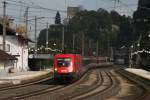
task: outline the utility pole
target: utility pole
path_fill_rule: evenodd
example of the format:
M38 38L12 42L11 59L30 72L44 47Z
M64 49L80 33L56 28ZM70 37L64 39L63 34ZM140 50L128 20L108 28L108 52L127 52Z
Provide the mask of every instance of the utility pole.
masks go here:
M98 10L98 0L94 1L96 2L96 10Z
M26 8L25 16L25 20L26 30L26 34L25 35L27 39L28 35L28 15L29 7Z
M5 0L3 3L3 51L5 51L6 50L5 45L6 47L6 4L7 4Z
M35 15L35 50L37 50L37 17ZM36 53L37 53L37 52L36 51Z
M63 25L62 30L62 51L64 51L64 32L65 30Z
M90 38L89 40L89 49L88 52L90 57L91 55L92 50L91 46L91 42L92 42Z
M44 17L37 17L36 15L34 19L27 20L26 23L28 23L28 21L30 21L34 20L35 22L34 26L35 24L35 29L34 27L35 31L34 29L35 34L34 32L35 44L35 50L37 50L37 20L39 19L46 18ZM28 30L26 26L26 31ZM27 26L29 25L25 25Z
M97 39L96 48L96 53L98 57L98 55L99 51L98 53L99 48L99 44Z
M47 25L46 34L46 48L48 48L48 46L49 42L48 44L49 39L48 36L49 38L48 32L49 34L49 30L48 27L49 29L48 25L49 26L47 21Z
M111 61L115 60L114 59L114 55L113 48L111 45Z
M82 33L82 56L84 56L84 45L85 47L84 40L84 33Z
M73 54L75 51L75 34L73 34Z
M133 63L132 60L132 56L133 48L133 44L129 49L129 68L132 68Z
M89 48L91 48L91 39L89 39Z
M109 51L110 47L110 41L108 35L107 38L107 53L109 58L110 56L110 49Z
M121 0L114 0L114 11L116 8L117 3L121 2L119 1Z

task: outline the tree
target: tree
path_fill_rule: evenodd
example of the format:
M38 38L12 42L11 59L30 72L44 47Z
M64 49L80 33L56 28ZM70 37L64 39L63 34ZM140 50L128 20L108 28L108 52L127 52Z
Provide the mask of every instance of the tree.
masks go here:
M121 21L121 17L119 13L113 10L113 11L110 12L110 15L112 19L112 23L115 25L119 26Z
M139 0L138 5L138 7L137 11L135 11L133 16L134 20L134 29L136 33L136 40L137 42L134 48L136 50L144 50L142 49L149 51L150 51L150 41L149 43L150 39L149 35L150 33L150 0ZM144 53L138 53L135 57L139 58L140 56L140 59L136 59L135 62L138 62L138 66L142 67L144 66L148 68L149 64L149 60L150 58L149 54L142 52ZM137 45L138 44L140 45Z
M135 29L138 34L136 35L140 36L138 35L142 33L148 33L146 32L150 31L150 0L139 0L138 7L137 11L134 12L134 17L133 15L134 21Z
M134 12L134 17L133 15L134 21L134 26L136 34L136 40L142 44L142 45L140 45L144 47L141 48L145 49L150 48L149 46L145 46L144 45L145 45L146 41L149 41L149 38L147 38L150 33L150 0L139 0L138 4L138 8L137 11ZM146 44L146 45L150 45L148 44Z
M73 32L74 33L78 34L78 38L76 39L80 39L78 42L79 45L81 46L81 37L83 33L85 35L85 39L87 39L84 41L87 41L85 44L87 47L88 48L88 40L94 40L94 44L92 45L96 44L97 40L101 43L99 43L99 47L101 46L103 48L108 48L107 42L108 44L108 39L110 39L110 35L112 32L111 31L112 27L112 23L110 14L108 13L109 12L103 9L99 9L98 11L82 11L76 14L76 16L74 16L71 20L70 18L69 25L70 27ZM93 46L94 50L96 47L97 46ZM115 35L111 35L112 36L117 36ZM89 50L89 49L85 49L88 50Z
M61 17L59 11L57 11L55 18L55 24L61 24Z
M61 44L62 32L62 25L61 24L59 25L50 25L50 28L48 30L48 34L49 38L48 36L49 42L48 40L49 44L49 48L50 46L52 48L54 43L58 45L55 46L55 50L56 48L59 49L61 48ZM45 46L46 46L46 37L47 29L46 28L42 30L41 29L38 39L38 46L42 46L40 45Z
M110 48L108 47L112 46L115 47L125 45L129 45L131 42L133 38L133 31L132 18L126 16L122 16L120 15L115 11L111 11L111 13L110 13L106 10L101 8L97 11L87 11L87 10L79 12L72 18L69 21L66 27L65 28L65 49L69 50L67 51L72 51L72 46L73 36L75 36L75 41L74 39L75 45L75 50L81 51L82 45L81 46L82 41L82 37L84 33L85 45L85 52L88 52L89 48L90 47L92 47L93 52L94 51L96 47L96 42L99 41L99 47L101 50L101 52L107 53L107 49L109 50ZM61 41L59 43L61 46L62 31L62 27L61 23L60 25L56 24L58 25L51 25L51 28L49 29L50 35L49 40ZM45 43L45 35L43 35L47 32L43 30L43 31L40 32L39 40L39 44L41 44ZM124 43L123 41L129 41ZM60 14L56 14L57 16ZM89 45L93 45L93 46L89 46Z
M132 22L132 18L124 16L121 17L120 26L119 25L120 29L120 32L118 36L120 36L118 38L118 42L120 45L120 46L124 45L129 46L131 45L134 38L133 27L132 23L130 22Z

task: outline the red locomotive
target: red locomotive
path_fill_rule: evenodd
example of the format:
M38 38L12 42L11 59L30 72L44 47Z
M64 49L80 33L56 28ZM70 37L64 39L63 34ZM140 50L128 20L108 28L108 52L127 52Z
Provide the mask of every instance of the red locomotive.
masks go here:
M78 54L56 54L54 57L54 79L58 80L56 79L60 78L59 79L66 77L64 78L69 78L74 79L79 78L79 77L81 73L81 56Z

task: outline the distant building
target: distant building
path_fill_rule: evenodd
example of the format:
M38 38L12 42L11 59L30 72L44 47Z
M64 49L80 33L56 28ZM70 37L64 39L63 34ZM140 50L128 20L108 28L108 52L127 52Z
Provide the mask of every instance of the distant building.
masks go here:
M68 24L70 18L71 20L78 12L82 11L82 7L68 7L67 10L67 18L64 19L63 22L65 25Z
M6 48L5 52L16 58L17 58L16 66L15 64L14 67L17 71L25 71L29 69L28 66L28 42L29 40L20 35L14 31L8 28L5 30L7 30L6 35L7 33L6 38L6 45L5 49ZM0 48L2 51L3 47L3 37L2 26L0 23Z
M76 15L77 13L81 11L80 7L68 7L67 10L67 17L70 19Z

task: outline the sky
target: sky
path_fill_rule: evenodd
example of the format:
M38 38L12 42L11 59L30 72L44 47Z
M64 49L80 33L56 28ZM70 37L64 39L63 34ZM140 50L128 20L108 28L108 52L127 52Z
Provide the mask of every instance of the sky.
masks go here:
M38 19L39 18L37 21L38 31L38 33L41 29L46 28L46 23L53 24L54 22L54 18L56 14L57 11L60 11L61 18L63 19L67 16L66 12L65 12L68 6L81 6L85 9L90 10L96 10L99 8L103 8L109 11L114 10L118 11L121 15L123 15L132 16L133 12L137 9L137 6L138 0L120 0L120 2L116 2L115 4L115 0L6 0L7 1L6 10L6 14L14 19L14 23L20 24L24 24L24 17L27 6L29 6L29 19L34 19L36 15ZM29 30L31 38L33 38L34 28L34 20L31 20L29 23ZM0 16L2 16L3 12L3 3L2 3L4 0L0 0ZM40 19L41 17L46 17L41 19ZM42 9L45 8L47 9Z

